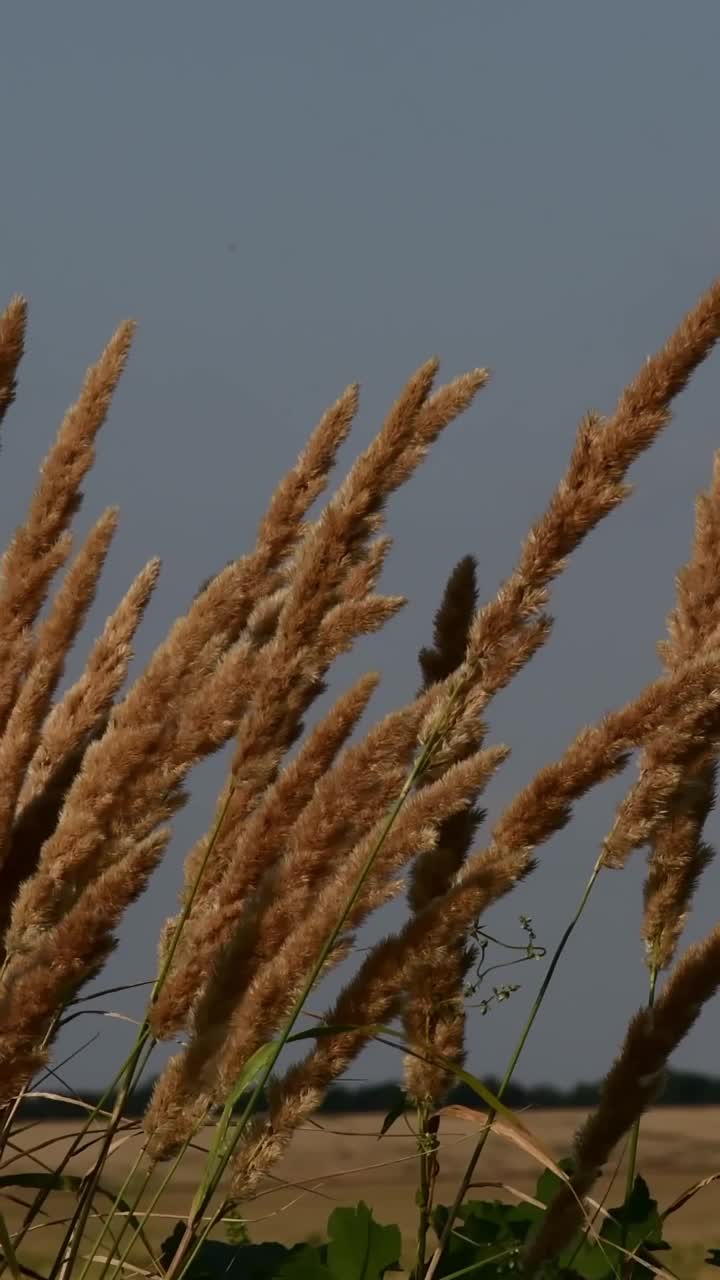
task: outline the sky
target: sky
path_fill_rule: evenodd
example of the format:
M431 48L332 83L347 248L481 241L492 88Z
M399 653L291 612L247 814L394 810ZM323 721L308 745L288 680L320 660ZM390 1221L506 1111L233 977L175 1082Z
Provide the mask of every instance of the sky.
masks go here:
M162 556L162 579L137 642L136 673L207 575L251 547L263 506L323 410L351 380L361 381L361 412L341 461L344 467L368 443L398 391L419 363L438 353L446 378L480 364L492 368L491 382L391 505L388 524L395 541L382 586L409 596L403 615L336 666L330 686L335 695L364 669L383 674L366 724L414 694L417 660L450 568L465 553L477 555L482 597L489 598L513 566L527 527L542 511L567 461L578 419L589 408L610 412L623 386L720 269L720 168L717 164L717 57L720 9L714 0L634 0L517 2L396 0L153 1L6 1L0 62L2 106L1 298L21 290L30 300L30 334L18 400L4 426L0 532L6 540L24 513L38 465L88 366L120 320L132 315L139 325L133 356L102 437L77 529L86 529L108 503L121 505L121 524L85 637L86 646L146 559ZM557 756L580 728L636 693L659 669L655 650L692 537L694 496L707 485L720 435L720 351L677 403L672 427L633 469L634 496L580 548L552 594L552 641L490 709L490 740L509 744L512 754L488 793L489 823L539 766ZM626 873L603 875L520 1062L518 1079L566 1084L603 1075L648 984L640 939L643 856ZM540 944L553 948L583 888L625 783L617 781L583 800L570 827L543 849L535 875L482 922L495 934L518 942L520 913L531 916ZM152 978L158 929L174 909L184 853L210 823L226 760L223 756L198 769L165 866L125 922L104 986ZM508 973L523 989L487 1016L471 1016L469 1066L479 1074L502 1073L543 973L538 963ZM79 1053L66 1072L77 1085L105 1084L130 1031L127 1024L88 1012L68 1029L59 1051ZM717 1073L718 1006L706 1012L673 1061L679 1067ZM686 938L700 937L717 921L720 861L704 879ZM399 1075L399 1055L373 1046L350 1073L355 1081ZM400 902L369 923L363 946L404 918ZM138 1014L140 995L100 999L96 1006ZM314 1003L322 1008L342 978L336 973ZM69 679L82 669L83 644L70 664Z

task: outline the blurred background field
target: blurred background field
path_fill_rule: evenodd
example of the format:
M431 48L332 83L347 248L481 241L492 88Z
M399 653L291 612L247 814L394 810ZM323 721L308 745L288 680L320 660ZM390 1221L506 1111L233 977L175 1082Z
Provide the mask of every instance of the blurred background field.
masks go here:
M350 1113L323 1117L297 1134L289 1154L247 1208L250 1236L255 1241L275 1239L288 1244L321 1236L332 1208L364 1199L380 1222L397 1222L401 1228L408 1260L415 1228L414 1196L417 1179L414 1138L403 1120L397 1120L390 1133L379 1139L383 1115ZM649 1112L643 1125L639 1167L662 1211L694 1183L720 1170L720 1107L662 1107ZM662 1262L683 1279L698 1276L711 1280L717 1270L703 1265L703 1242L708 1248L720 1245L720 1181L705 1188L668 1219L666 1234L674 1249ZM508 1199L513 1189L532 1194L540 1167L509 1141L492 1135L477 1174L472 1197ZM30 1124L17 1136L17 1160L5 1170L6 1174L38 1168L36 1158L55 1166L76 1126L69 1122L41 1121ZM199 1150L190 1153L146 1228L149 1240L158 1245L188 1208L198 1180L202 1156ZM442 1123L438 1202L448 1201L456 1188L478 1129L453 1117ZM585 1113L577 1109L532 1109L523 1113L524 1121L546 1149L558 1159L564 1155ZM71 1196L58 1192L49 1202L44 1222L27 1238L23 1261L36 1266L48 1258L62 1237L60 1219L71 1207ZM119 1185L137 1151L137 1137L131 1134L115 1153L110 1168L113 1190ZM4 1185L4 1207L11 1230L20 1223L20 1198L30 1193ZM615 1178L605 1202L610 1206L622 1199L623 1169L615 1166L607 1172ZM79 1174L90 1164L91 1148L67 1167ZM133 1263L142 1267L148 1257L140 1247L133 1250ZM608 1190L609 1177L597 1188L596 1197L601 1200Z

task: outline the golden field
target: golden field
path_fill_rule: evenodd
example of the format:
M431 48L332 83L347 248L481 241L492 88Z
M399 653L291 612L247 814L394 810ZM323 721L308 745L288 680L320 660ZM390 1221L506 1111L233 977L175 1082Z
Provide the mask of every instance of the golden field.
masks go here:
M377 1139L383 1116L371 1114L327 1116L297 1134L291 1151L247 1211L252 1238L290 1242L320 1234L334 1206L366 1200L380 1222L399 1222L409 1252L414 1228L415 1142L403 1120L397 1121L390 1135ZM639 1165L662 1209L694 1183L720 1170L720 1107L716 1108L661 1108L648 1113L643 1125ZM720 1180L704 1189L668 1221L667 1237L677 1248L663 1258L680 1277L718 1274L702 1266L703 1246L720 1246ZM539 1168L528 1155L504 1138L492 1135L477 1173L475 1197L506 1198L513 1190L532 1192ZM3 1166L2 1175L38 1168L37 1158L48 1167L56 1166L75 1126L69 1123L43 1121L24 1128L17 1136L16 1160ZM447 1201L457 1185L478 1129L452 1116L441 1125L440 1175L437 1199ZM161 1240L188 1205L200 1174L201 1152L188 1155L148 1225L148 1236L155 1242ZM565 1154L584 1113L574 1110L529 1110L522 1120L555 1159ZM60 1238L59 1218L70 1208L71 1197L65 1194L53 1196L45 1224L29 1235L23 1255L26 1262L48 1259ZM112 1187L116 1189L137 1153L139 1138L129 1135L111 1160ZM29 1197L27 1190L4 1186L6 1217L12 1228L19 1222L20 1210L15 1197ZM78 1174L90 1165L91 1148L68 1167ZM618 1172L607 1203L622 1199L622 1171ZM133 1251L135 1262L142 1263L142 1250Z

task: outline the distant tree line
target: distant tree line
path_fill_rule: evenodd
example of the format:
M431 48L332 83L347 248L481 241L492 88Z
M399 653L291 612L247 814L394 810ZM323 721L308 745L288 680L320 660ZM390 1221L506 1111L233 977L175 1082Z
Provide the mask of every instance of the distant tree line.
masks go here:
M357 1112L374 1112L387 1113L402 1108L403 1094L397 1083L385 1082L356 1086L335 1085L329 1091L321 1111L330 1114ZM599 1096L599 1084L581 1082L566 1090L549 1084L530 1086L511 1084L503 1097L511 1108L588 1108L595 1104ZM668 1072L666 1084L657 1106L697 1106L720 1105L720 1078L684 1071ZM67 1119L72 1113L72 1107L60 1100L29 1098L22 1103L21 1113L27 1117L50 1119ZM141 1115L146 1107L153 1087L151 1083L134 1093L127 1107L127 1115ZM451 1093L448 1101L473 1107L479 1105L479 1099L469 1086L460 1083ZM100 1093L86 1091L73 1096L94 1106L100 1099ZM484 1082L495 1094L499 1090L499 1080L489 1076Z

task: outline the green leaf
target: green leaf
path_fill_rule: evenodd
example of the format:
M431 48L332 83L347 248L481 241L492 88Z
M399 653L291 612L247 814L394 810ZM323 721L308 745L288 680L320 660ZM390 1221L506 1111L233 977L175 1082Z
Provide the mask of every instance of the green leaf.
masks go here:
M175 1224L170 1233L161 1243L160 1261L163 1269L163 1271L168 1269L174 1255L184 1233L184 1223L178 1220Z
M408 1108L408 1101L406 1095L401 1092L398 1100L394 1106L388 1111L383 1120L378 1139L382 1138L389 1130L395 1122L398 1119L405 1113Z
M330 1243L319 1247L306 1243L289 1248L277 1243L229 1243L213 1240L203 1241L186 1273L188 1280L283 1280L380 1280L387 1270L397 1267L401 1249L401 1234L396 1226L380 1226L362 1201L356 1208L341 1208L334 1211L328 1223ZM184 1232L184 1224L179 1221L162 1245L161 1262L165 1270L169 1266Z
M469 1274L481 1268L484 1280L497 1280L512 1271L520 1250L531 1229L542 1215L542 1211L534 1206L506 1204L499 1201L467 1201L458 1210L458 1220L451 1234L436 1274L446 1280L458 1275ZM436 1234L441 1234L449 1212L445 1206L437 1206L433 1216L433 1224Z
M330 1241L327 1248L327 1265L333 1280L379 1280L387 1270L398 1268L402 1244L400 1232L398 1226L382 1226L375 1222L367 1205L361 1201L356 1208L338 1208L330 1216L328 1226Z
M273 1280L331 1280L332 1274L323 1261L321 1250L314 1246L307 1245L301 1247L286 1261L282 1264L278 1270L272 1272Z
M272 1280L287 1273L283 1269L305 1246L296 1246L291 1250L278 1243L243 1244L237 1245L215 1240L205 1240L198 1250L185 1274L189 1280L227 1280ZM168 1268L184 1232L184 1223L178 1222L172 1232L162 1244L161 1261L164 1269ZM303 1273L310 1280L311 1272L299 1273L290 1273L299 1280ZM316 1272L317 1280L323 1280L322 1273Z
M268 1065L277 1049L277 1041L270 1041L258 1049L246 1062L225 1104L225 1110L231 1112L248 1088Z
M536 1185L536 1198L548 1206L561 1188L566 1185L550 1170L545 1170L540 1177ZM570 1178L575 1170L575 1161L571 1158L565 1158L558 1161L559 1166Z
M0 1187L12 1186L27 1187L38 1189L59 1190L76 1192L81 1189L84 1179L78 1175L61 1174L51 1171L46 1172L36 1172L18 1173L0 1176Z
M640 1249L655 1250L667 1247L662 1240L662 1223L655 1203L643 1178L637 1177L631 1194L624 1204L608 1210L610 1215L603 1223L598 1244L590 1240L584 1232L578 1232L553 1262L553 1267L561 1272L569 1272L583 1280L612 1280L622 1274L646 1280L650 1272L640 1263L634 1264L628 1258L628 1254ZM550 1203L561 1184L551 1173L545 1173L538 1182L537 1197L546 1204ZM562 1161L564 1172L571 1174L573 1170L571 1161Z
M653 1250L663 1243L662 1231L663 1226L657 1203L651 1196L648 1186L644 1179L638 1174L630 1195L623 1204L609 1210L611 1217L614 1221L606 1220L601 1231L602 1240L621 1245L631 1251L642 1245Z
M587 1238L585 1232L578 1232L555 1260L555 1267L560 1271L569 1271L572 1275L581 1277L585 1280L602 1280L613 1275L613 1266L617 1264L617 1253L615 1249L602 1248ZM561 1188L566 1186L552 1171L546 1170L538 1180L536 1188L536 1197L546 1205L550 1205ZM571 1177L575 1170L575 1161L571 1158L565 1158L557 1162L564 1173Z
M618 1280L623 1273L622 1260L615 1249L602 1248L592 1242L585 1235L578 1234L554 1260L555 1266L559 1272L563 1272L580 1277L584 1280ZM652 1274L645 1272L645 1280Z
M198 1250L185 1274L189 1280L294 1280L332 1280L331 1274L324 1262L325 1245L320 1249L310 1244L299 1244L289 1248L277 1242L265 1242L257 1244L246 1242L235 1243L218 1240L205 1240ZM179 1221L162 1245L161 1260L164 1269L168 1268L184 1232L184 1224Z
M526 1204L515 1204L496 1201L469 1201L460 1207L459 1218L462 1223L461 1233L483 1243L498 1242L510 1246L524 1243L532 1227L542 1216L542 1211L537 1207Z

